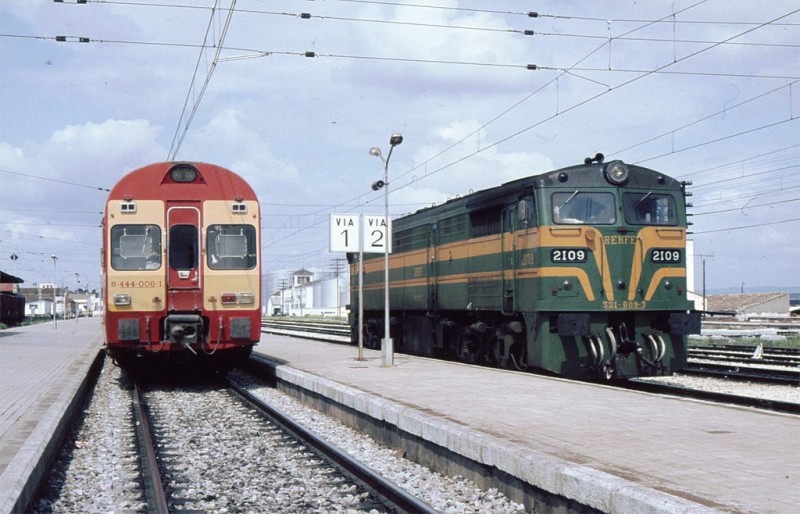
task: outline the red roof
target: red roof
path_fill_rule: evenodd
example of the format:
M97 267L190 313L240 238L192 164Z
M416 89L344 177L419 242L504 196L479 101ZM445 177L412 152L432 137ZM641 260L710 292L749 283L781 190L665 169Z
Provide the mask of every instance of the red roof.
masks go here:
M130 172L117 182L109 194L109 200L116 199L208 200L257 200L255 193L248 183L237 174L227 169L208 163L164 162L149 165ZM199 176L192 182L174 182L170 176L170 170L178 164L187 164L196 168Z

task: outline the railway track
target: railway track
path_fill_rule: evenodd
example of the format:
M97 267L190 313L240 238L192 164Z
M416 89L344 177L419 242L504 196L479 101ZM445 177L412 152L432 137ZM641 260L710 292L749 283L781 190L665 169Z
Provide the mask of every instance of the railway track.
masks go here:
M395 452L307 407L300 407L288 396L267 386L258 374L235 368L226 375L239 383L228 384L209 375L178 380L149 377L143 386L136 386L128 375L107 361L91 399L81 410L85 417L75 423L30 512L311 512L433 512L448 505L465 511L518 512L519 507L499 493L482 490L464 478L443 476L407 460ZM313 427L324 440L303 429L303 425ZM281 408L265 407L261 398Z
M311 448L322 457L379 497L382 503L390 506L391 510L399 512L408 512L432 514L438 512L425 502L401 488L378 473L327 442L257 396L251 393L243 386L229 377L228 382L234 392L256 409L272 423L276 425Z
M763 345L749 346L719 345L721 346L689 348L689 367L680 373L697 375L722 377L727 379L776 384L800 385L800 350L780 348L771 348L765 349Z
M346 504L355 511L436 512L428 505L330 445L229 378L225 384L210 387L152 388L134 400L141 406L142 418L137 417L142 450L143 478L149 511L163 513L176 510L213 511L240 508L259 511L291 510L303 506L313 510L325 510ZM197 424L203 425L207 420L209 429L205 434L197 434ZM146 429L150 424L154 429L150 435ZM246 468L243 474L234 468Z

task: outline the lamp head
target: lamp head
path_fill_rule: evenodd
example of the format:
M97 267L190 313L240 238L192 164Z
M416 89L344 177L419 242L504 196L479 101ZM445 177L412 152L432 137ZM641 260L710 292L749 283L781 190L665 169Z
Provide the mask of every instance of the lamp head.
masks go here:
M403 141L403 137L400 133L395 133L391 135L390 140L390 145L392 146L396 146L402 143Z
M380 157L378 158L382 158L382 154L380 149L376 147L372 147L369 151L370 155Z

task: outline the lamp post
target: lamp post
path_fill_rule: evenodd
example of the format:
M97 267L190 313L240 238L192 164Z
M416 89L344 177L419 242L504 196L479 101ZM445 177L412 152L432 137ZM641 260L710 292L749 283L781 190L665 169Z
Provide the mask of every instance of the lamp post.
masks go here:
M386 225L385 231L384 258L384 284L385 304L384 327L384 338L382 348L383 366L392 366L394 361L393 356L393 341L390 336L390 304L389 281L389 253L391 237L391 225L389 217L389 202L388 197L389 193L388 166L394 147L403 142L403 137L400 133L391 134L390 141L390 150L385 160L379 148L373 146L370 150L370 155L379 157L384 162L384 169L383 180L376 181L372 184L372 188L375 192L382 188L384 189L384 221Z
M56 269L57 255L51 255L51 259L53 260L53 306L53 329L56 330L57 328L57 296L56 273Z

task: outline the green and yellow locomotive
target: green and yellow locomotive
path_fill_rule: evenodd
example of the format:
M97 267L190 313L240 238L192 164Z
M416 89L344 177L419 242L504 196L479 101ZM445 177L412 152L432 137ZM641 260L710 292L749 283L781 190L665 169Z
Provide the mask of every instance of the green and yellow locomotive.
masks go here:
M686 334L699 332L700 318L686 294L686 184L653 170L616 161L604 163L600 154L586 163L510 182L425 209L394 221L390 276L391 335L398 351L523 369L532 367L575 378L622 378L673 373L687 365ZM379 347L384 328L384 257L371 255L363 261L364 335L368 347ZM351 313L358 313L358 254L348 254L351 265ZM352 339L358 340L358 314L351 314Z

